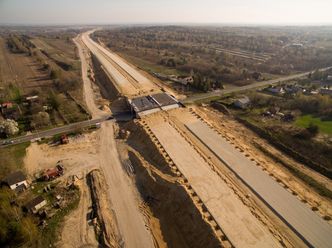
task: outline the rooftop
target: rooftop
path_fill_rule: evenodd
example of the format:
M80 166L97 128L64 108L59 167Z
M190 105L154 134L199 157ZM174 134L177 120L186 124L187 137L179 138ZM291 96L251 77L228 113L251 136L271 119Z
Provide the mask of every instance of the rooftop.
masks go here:
M139 97L129 100L129 102L135 112L138 113L149 110L160 109L167 106L178 104L178 102L175 98L171 96L166 93L157 93L157 94Z
M160 106L169 106L167 105L177 104L177 101L172 97L165 93L158 93L151 96Z
M135 111L137 112L141 112L143 111L152 109L157 108L159 107L155 101L149 96L141 96L143 97L138 97L131 100L131 104Z
M24 206L29 210L33 208L37 205L46 200L41 196L37 196L37 197L30 201Z
M26 180L26 176L20 171L15 171L17 172L14 172L6 176L2 181L8 184L9 185L13 185L15 184Z
M236 99L236 101L241 103L243 104L247 104L251 101L250 100L247 96L243 96L240 98Z

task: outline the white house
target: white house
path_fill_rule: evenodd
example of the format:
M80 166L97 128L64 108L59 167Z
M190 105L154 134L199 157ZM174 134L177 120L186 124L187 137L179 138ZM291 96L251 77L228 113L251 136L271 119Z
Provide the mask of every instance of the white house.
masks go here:
M30 101L30 102L38 100L39 96L35 95L33 96L26 97L26 101Z
M178 79L180 83L184 85L193 84L194 80L192 76L188 76L190 77L185 77L183 78L179 77L179 79Z
M279 86L273 86L268 88L267 87L267 91L268 91L274 94L284 94L285 92L284 88Z
M12 190L16 190L21 191L27 188L28 186L27 178L26 177L21 171L17 171L6 176L2 181L2 183L8 185Z
M320 89L320 93L323 95L331 95L332 97L332 87L324 87Z
M47 201L41 196L39 196L35 198L29 202L25 205L25 209L29 211L30 212L34 213L34 214L38 212L38 210L39 210L47 204Z
M233 106L235 106L242 109L246 109L250 104L250 99L246 96L242 96L244 97L239 98L236 100L235 100L233 104L235 105Z

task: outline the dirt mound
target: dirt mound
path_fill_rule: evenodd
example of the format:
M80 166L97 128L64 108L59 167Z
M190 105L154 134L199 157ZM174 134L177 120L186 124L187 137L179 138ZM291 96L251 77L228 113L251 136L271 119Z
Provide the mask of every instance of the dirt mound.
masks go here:
M171 181L169 175L162 176L163 173L156 168L161 166L153 166L139 156L134 151L129 151L129 157L134 167L135 173L135 181L138 189L145 203L151 210L154 216L159 220L161 232L165 241L169 247L193 248L197 247L222 247L209 224L205 222L201 214L194 204L192 200L180 183L176 181L176 176ZM152 154L157 154L157 151L150 148ZM162 160L155 155L154 159ZM153 164L159 164L158 162Z
M93 204L93 209L96 214L98 225L96 225L96 234L99 236L100 242L104 247L113 247L111 248L121 247L121 240L115 221L114 215L108 204L106 191L105 187L106 183L104 177L99 170L94 170L89 173L87 177L88 183L90 187L91 196Z
M171 170L164 158L159 152L158 149L149 136L144 130L141 126L136 123L132 122L130 122L123 125L121 129L128 130L129 130L130 134L129 139L128 137L127 143L133 148L141 153L148 162L153 164L161 171L166 174L171 175L175 175Z

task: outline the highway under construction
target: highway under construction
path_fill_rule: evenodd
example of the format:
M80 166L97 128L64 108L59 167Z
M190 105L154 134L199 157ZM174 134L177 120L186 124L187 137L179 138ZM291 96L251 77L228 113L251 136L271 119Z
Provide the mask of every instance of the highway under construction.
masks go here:
M176 98L173 93L154 83L138 69L91 38L92 30L79 35L79 40L99 61L120 95L126 98L131 109L139 119L132 122L129 129L138 133L145 137L144 143L148 144L159 153L167 167L162 169L170 172L165 175L150 166L149 173L158 175L167 181L175 180L191 200L194 207L211 231L212 235L218 240L220 246L231 247L331 247L332 241L332 225L314 211L286 186L279 182L265 171L255 157L247 155L235 142L219 132L214 125L195 111L195 107L186 109ZM128 235L130 228L130 219L120 214L114 209L119 225L119 231L123 236ZM146 245L153 239L149 238L136 237L143 243L136 242L137 247L148 247L154 245ZM118 209L125 208L126 202L122 201L116 204ZM135 235L147 235L148 232L131 233L135 240ZM149 162L141 162L147 167ZM136 227L143 223L137 221ZM116 162L113 166L121 166ZM161 202L166 199L158 198ZM151 206L152 212L155 207ZM107 135L111 134L105 131Z

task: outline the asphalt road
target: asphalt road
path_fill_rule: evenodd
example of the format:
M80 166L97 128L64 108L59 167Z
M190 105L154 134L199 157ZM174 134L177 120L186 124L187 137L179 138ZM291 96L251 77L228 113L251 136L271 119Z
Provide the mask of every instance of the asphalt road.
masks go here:
M274 180L251 160L247 158L239 151L204 123L199 121L185 126L199 139L222 161L264 202L310 247L315 247L326 248L331 247L332 241L332 227L317 214Z
M218 91L210 92L208 93L196 94L185 99L180 102L184 103L191 103L197 101L202 100L213 97L220 96L226 94L243 91L262 87L283 82L294 79L300 78L306 76L308 76L312 71L309 72L301 73L270 80L266 81L258 82L248 85L240 87L233 87L231 88ZM322 71L324 71L332 68L332 66L320 69Z
M74 131L78 129L89 127L95 125L96 123L100 123L108 119L110 117L108 116L105 117L81 122L74 123L64 126L42 131L37 131L31 134L30 134L23 136L17 137L10 139L3 140L0 147L5 147L9 145L13 145L28 142L35 139L43 138L47 137L51 137L58 134L66 133Z

